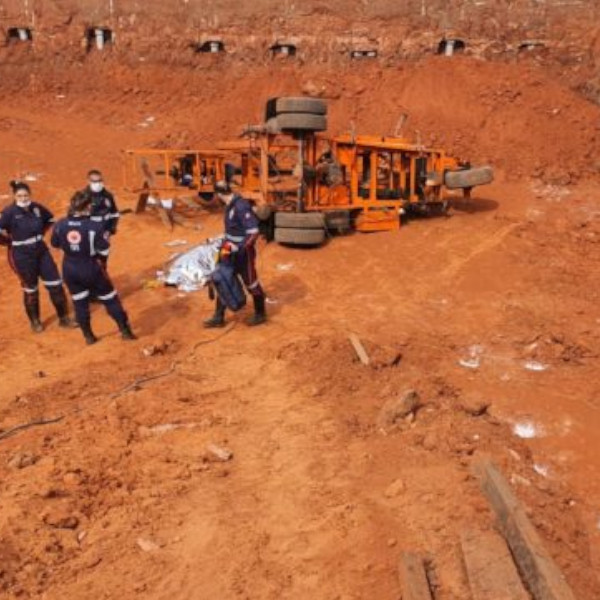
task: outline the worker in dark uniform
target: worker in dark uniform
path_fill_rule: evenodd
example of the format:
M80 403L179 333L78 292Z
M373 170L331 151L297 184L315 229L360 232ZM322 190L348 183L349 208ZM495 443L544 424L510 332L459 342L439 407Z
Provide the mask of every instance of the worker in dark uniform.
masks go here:
M38 279L41 279L47 290L57 313L60 327L73 327L77 325L68 317L68 305L60 274L44 240L44 235L54 222L53 214L43 206L31 200L31 191L28 185L22 182L10 182L13 189L14 203L6 207L0 215L0 235L3 245L9 246L8 255L10 264L21 281L24 294L25 311L30 321L32 331L38 333L44 330L40 318L40 307L38 285Z
M266 322L265 294L257 276L256 267L256 250L255 245L259 235L259 224L258 219L249 202L237 194L233 193L227 181L219 181L214 184L217 197L225 204L224 222L225 226L225 239L222 249L222 260L231 260L236 273L241 277L247 290L252 295L254 306L254 314L248 322L252 327ZM214 316L204 322L205 327L211 328L224 326L225 307L217 296Z
M102 174L98 169L93 169L88 172L88 185L83 191L88 192L91 198L91 206L90 217L92 221L103 224L104 228L112 237L116 234L120 214L117 208L114 196L110 191L105 188ZM107 268L108 254L98 257L105 269Z
M99 258L108 255L110 232L105 229L103 223L91 220L91 196L83 192L77 192L72 199L68 217L61 220L55 225L51 239L52 246L64 251L63 274L74 304L76 319L80 326L87 344L92 344L98 341L91 328L89 302L91 293L104 304L108 313L117 324L124 340L135 340L128 321L128 317L112 284Z

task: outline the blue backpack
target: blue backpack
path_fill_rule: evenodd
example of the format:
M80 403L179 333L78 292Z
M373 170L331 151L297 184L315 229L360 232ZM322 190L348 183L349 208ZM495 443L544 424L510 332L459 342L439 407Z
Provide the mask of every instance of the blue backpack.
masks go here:
M217 293L223 304L229 309L235 312L244 307L246 303L246 295L233 266L226 261L219 262L211 277L212 282Z

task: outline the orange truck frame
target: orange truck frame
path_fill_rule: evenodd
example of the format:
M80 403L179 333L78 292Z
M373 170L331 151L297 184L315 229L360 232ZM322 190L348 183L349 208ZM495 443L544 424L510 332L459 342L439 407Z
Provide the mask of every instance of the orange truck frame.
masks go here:
M275 221L291 223L301 228L302 217L276 216L284 211L299 214L322 213L325 228L330 220L361 231L377 231L399 229L402 214L410 211L425 214L445 211L458 190L468 197L473 186L489 182L492 177L491 169L485 166L475 170L453 158L440 149L428 148L399 137L371 136L346 134L332 137L311 133L283 135L253 128L245 140L220 144L219 148L238 156L237 177L233 180L239 187L240 193L254 200L260 217L276 212ZM306 217L307 228L313 228L317 222L313 217Z

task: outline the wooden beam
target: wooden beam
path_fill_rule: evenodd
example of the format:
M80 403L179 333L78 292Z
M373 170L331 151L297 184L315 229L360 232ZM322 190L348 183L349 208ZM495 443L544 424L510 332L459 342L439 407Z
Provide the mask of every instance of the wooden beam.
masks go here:
M401 600L432 600L432 596L423 562L419 557L412 553L404 552L401 556L399 566L399 576L402 592Z
M349 339L359 359L363 365L367 366L371 363L368 355L358 336L354 334L350 334Z
M575 596L558 567L545 548L537 532L527 517L523 506L513 493L507 481L493 463L489 460L482 460L475 464L474 469L480 480L481 489L497 515L502 533L507 541L520 572L530 592L535 600L575 600Z
M529 600L531 596L525 591L505 540L498 534L492 531L477 531L469 530L461 534L461 546L473 600Z

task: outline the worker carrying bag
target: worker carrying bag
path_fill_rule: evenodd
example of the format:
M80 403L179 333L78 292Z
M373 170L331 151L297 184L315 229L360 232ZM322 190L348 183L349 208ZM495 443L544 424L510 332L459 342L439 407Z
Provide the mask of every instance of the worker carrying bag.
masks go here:
M229 309L233 311L238 311L246 305L246 295L233 266L230 261L220 261L217 265L211 276L211 281L221 302Z

